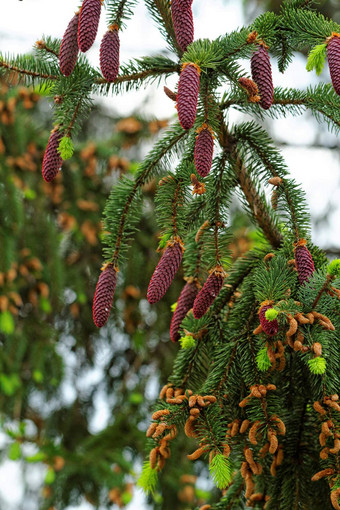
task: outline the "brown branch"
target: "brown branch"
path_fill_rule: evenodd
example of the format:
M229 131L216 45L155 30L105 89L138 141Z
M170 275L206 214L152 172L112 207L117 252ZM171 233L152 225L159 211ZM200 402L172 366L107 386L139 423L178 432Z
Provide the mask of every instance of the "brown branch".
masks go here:
M118 76L113 84L120 83L128 81L133 81L145 78L153 75L170 73L179 72L180 68L177 64L176 66L165 68L160 69L154 68L130 74ZM93 83L98 84L112 84L109 82L103 78L99 78Z
M39 78L55 80L59 80L59 76L54 75L50 75L33 71L30 71L26 69L19 68L15 66L9 64L4 61L0 61L0 67L3 67L9 70L9 71L13 71L18 73L21 74Z
M322 295L328 288L329 284L334 278L332 275L328 274L327 273L326 281L325 281L323 286L322 287L319 291L312 305L312 309L316 309L315 308L319 301Z

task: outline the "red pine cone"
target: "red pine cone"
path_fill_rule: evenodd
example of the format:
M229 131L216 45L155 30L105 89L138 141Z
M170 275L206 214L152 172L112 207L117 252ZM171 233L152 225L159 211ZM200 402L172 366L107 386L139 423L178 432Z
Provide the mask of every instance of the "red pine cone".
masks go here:
M182 69L179 80L177 99L177 106L179 121L184 130L188 130L194 125L196 114L200 80L200 69L194 64L185 64Z
M214 145L214 141L212 133L208 126L203 125L201 130L196 138L195 150L194 154L195 160L195 166L198 173L201 177L206 177L209 173L211 168L212 162Z
M63 75L69 76L72 72L76 63L79 50L78 43L78 35L79 13L76 13L69 23L65 32L61 43L59 57L59 61L60 69Z
M191 8L191 6L193 2L193 0L178 0L179 7L184 10L187 9Z
M340 95L340 37L337 36L332 37L327 46L327 54L331 78L334 89L337 94Z
M120 43L118 31L118 26L112 26L105 34L101 42L100 51L100 66L102 73L104 77L107 81L112 82L116 80L118 74L119 68L119 57Z
M78 29L78 44L81 51L84 52L88 51L90 49L94 42L97 34L101 10L101 0L83 0L83 2L80 13Z
M279 325L277 319L275 319L272 321L268 321L268 319L266 319L265 314L267 310L273 308L273 306L269 304L266 304L261 307L259 311L259 317L263 332L267 335L270 336L276 335L278 331L279 327Z
M198 292L198 288L196 282L193 281L185 285L182 290L178 300L176 309L173 315L170 328L170 337L173 342L178 341L180 337L179 330L180 326L188 311L192 308L193 304Z
M58 151L59 144L61 139L63 135L60 131L56 129L51 132L45 152L42 165L42 173L43 177L46 182L51 182L56 176L61 168L63 159Z
M169 244L163 253L161 258L154 272L149 284L147 294L147 298L150 304L158 302L165 294L172 282L181 263L183 254L183 249L181 244L178 240L170 244Z
M274 91L272 77L271 65L269 55L267 50L262 46L260 46L257 51L254 52L251 59L251 69L252 77L259 89L260 99L259 103L263 109L269 109L273 102Z
M194 302L193 309L193 314L196 319L198 319L205 315L219 293L222 287L224 279L224 272L219 269L215 270L210 275L206 281L203 287L198 294Z
M96 326L100 328L105 325L109 317L112 305L117 279L117 270L109 263L101 273L97 282L95 294L93 302L93 319Z
M188 46L193 42L194 38L194 26L192 13L191 6L185 8L181 4L188 4L188 1L175 0L171 0L171 11L174 29L177 42L182 51L185 52Z
M297 244L294 250L295 252L295 261L299 279L300 285L304 284L314 273L315 269L312 257L306 245L306 240L302 239Z

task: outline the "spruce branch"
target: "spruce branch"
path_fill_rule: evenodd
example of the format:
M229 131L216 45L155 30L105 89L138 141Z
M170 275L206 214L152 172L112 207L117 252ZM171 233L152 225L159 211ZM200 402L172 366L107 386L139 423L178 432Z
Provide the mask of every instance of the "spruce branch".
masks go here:
M51 74L36 70L25 69L9 63L5 62L5 60L0 60L0 67L8 71L13 71L21 75L27 76L32 78L32 80L29 80L28 83L33 82L34 78L37 78L43 80L59 80L61 76L57 75ZM35 64L35 59L34 62Z

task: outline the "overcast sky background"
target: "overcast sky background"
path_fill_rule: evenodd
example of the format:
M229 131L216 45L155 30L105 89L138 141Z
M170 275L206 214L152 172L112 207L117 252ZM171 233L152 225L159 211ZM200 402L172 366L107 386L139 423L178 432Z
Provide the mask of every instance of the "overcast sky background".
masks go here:
M272 136L283 145L283 154L294 178L303 184L314 218L321 218L329 209L328 226L321 224L314 229L312 237L313 241L323 247L340 247L340 202L339 139L325 130L316 129L316 121L307 115L296 118L290 117L276 121L271 124ZM79 5L79 0L8 0L0 18L0 49L2 53L18 54L30 51L35 42L45 34L61 38L69 21ZM194 0L193 9L195 28L195 38L214 38L245 24L240 0ZM166 44L148 15L145 6L140 2L133 17L128 23L128 27L121 35L121 61L156 53L166 48ZM104 106L126 116L138 109L160 118L171 118L174 114L174 105L163 93L163 86L152 86L144 90L106 99ZM0 497L7 510L36 510L36 506L29 506L29 502L22 503L24 487L20 468L17 462L6 461L0 468ZM273 64L274 85L303 88L318 81L315 75L305 71L305 58L299 55L283 76ZM106 426L110 414L104 396L97 398L97 412L93 419L92 427L93 433ZM99 66L99 48L101 37L106 30L105 15L103 12L96 42L87 55L94 66ZM41 467L30 466L27 481L32 490L38 490L41 484ZM94 384L101 379L100 359L96 368L85 376L86 384ZM146 509L143 496L137 492L128 510ZM64 345L60 348L65 350L63 354L68 363L69 383L72 379L72 354ZM65 382L65 400L72 401L74 397L72 385ZM68 510L90 510L92 506L85 502L81 506L69 507ZM320 79L330 81L327 65ZM174 88L177 78L173 77L166 82L169 87ZM0 436L0 449L4 444L5 438ZM230 118L237 120L240 115L236 113ZM245 62L245 69L249 73L249 62ZM318 147L311 146L317 140ZM333 150L326 147L338 147Z

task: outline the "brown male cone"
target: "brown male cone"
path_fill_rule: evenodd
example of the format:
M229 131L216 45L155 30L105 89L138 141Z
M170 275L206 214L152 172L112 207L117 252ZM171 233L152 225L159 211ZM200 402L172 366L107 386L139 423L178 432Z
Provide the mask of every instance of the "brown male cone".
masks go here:
M116 80L118 74L119 68L119 59L120 43L117 25L112 25L108 30L103 37L100 48L100 66L103 76L107 81L112 82Z
M78 44L81 51L84 52L88 51L90 49L94 42L97 34L101 10L101 0L83 0L79 18L78 33Z
M181 241L177 239L173 241L169 242L153 274L148 287L147 298L150 304L158 302L165 294L172 282L178 270L182 260L183 254L183 249Z
M263 46L260 46L253 54L251 58L251 69L252 77L257 86L259 90L260 99L259 104L264 109L269 109L273 102L274 92L272 77L272 73L270 60L268 52Z
M213 155L214 143L214 138L210 128L206 125L203 125L200 129L196 139L194 155L195 162L195 166L198 173L201 177L206 177L209 173L211 168Z
M56 176L61 168L63 160L58 150L60 141L63 135L58 129L55 129L51 132L45 152L42 165L42 173L43 177L46 182L51 182Z
M72 72L74 68L76 63L79 50L78 41L78 33L79 15L78 11L73 17L69 23L62 39L59 55L59 61L60 69L61 73L65 76L69 76Z
M340 96L340 34L333 34L333 36L328 43L327 48L327 55L332 83L335 91Z
M205 315L219 293L222 287L225 275L225 273L221 267L217 266L211 273L205 283L203 287L198 294L194 302L193 309L193 314L196 319L198 319Z
M181 0L171 0L171 11L176 40L182 51L185 52L188 46L193 42L194 38L194 25L192 13L191 6L185 8L181 6Z
M93 319L96 326L100 328L104 326L108 320L110 313L117 281L117 271L111 263L108 263L104 268L99 277L96 287L93 303Z
M192 63L188 63L183 66L180 76L177 97L177 106L179 121L182 127L187 130L191 128L194 124L196 116L197 104L199 91L200 77L200 71L199 67Z
M188 312L192 307L198 292L198 289L196 281L188 282L183 288L179 297L176 308L171 321L170 332L170 337L173 342L177 342L180 338L179 329L182 322Z
M313 274L315 270L314 263L311 254L308 249L306 245L306 239L301 239L297 244L294 249L295 255L295 259L296 267L300 284L301 285L308 281Z

